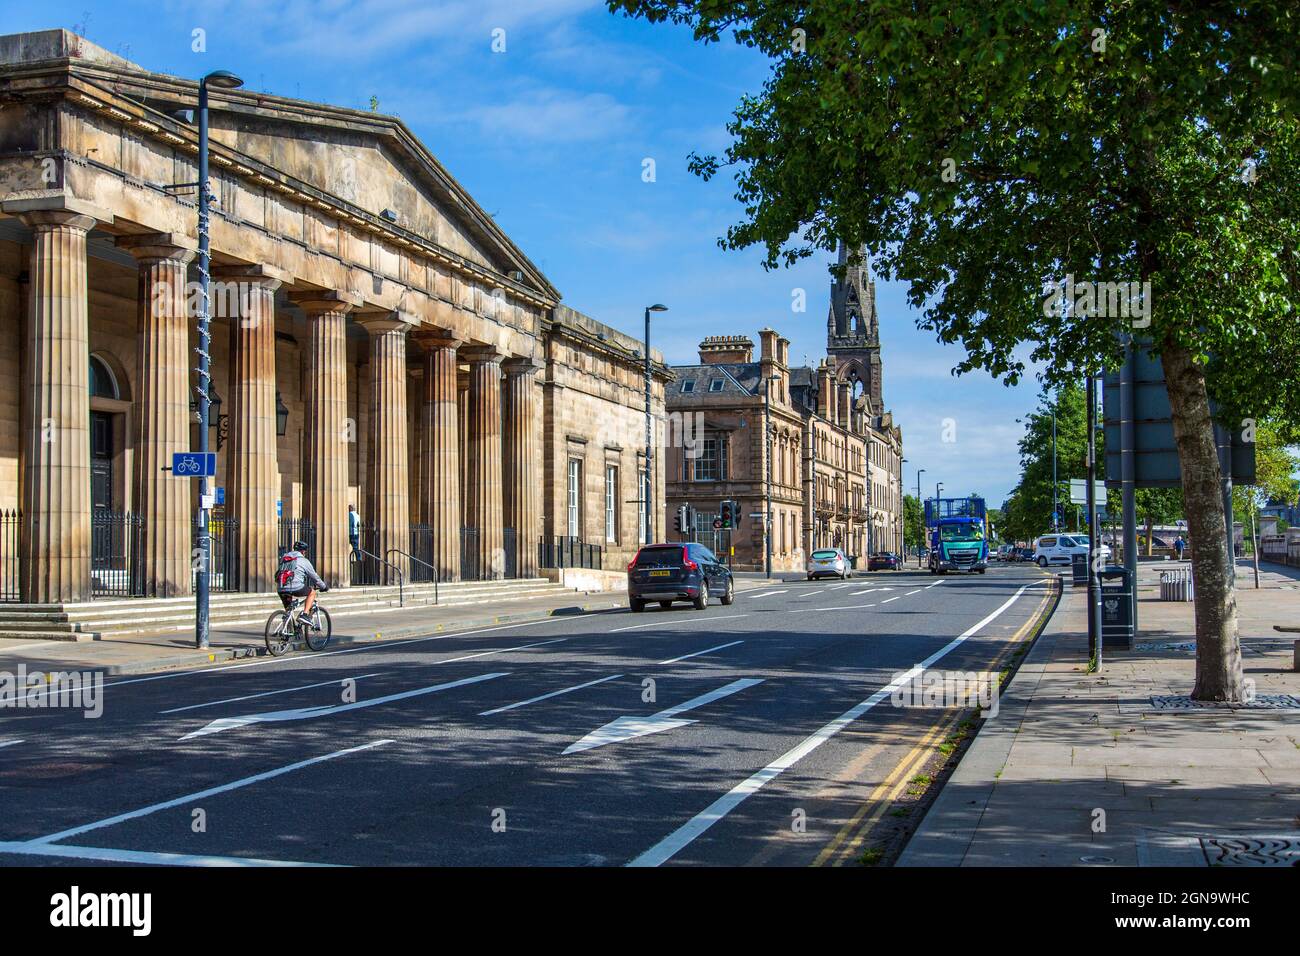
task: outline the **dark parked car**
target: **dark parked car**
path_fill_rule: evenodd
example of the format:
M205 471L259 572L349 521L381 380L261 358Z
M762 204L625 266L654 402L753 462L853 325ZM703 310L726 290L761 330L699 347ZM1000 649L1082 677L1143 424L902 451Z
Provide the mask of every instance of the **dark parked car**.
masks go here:
M870 556L868 563L868 571L885 570L897 570L900 565L900 560L899 556L891 552L879 552Z
M689 601L698 609L703 610L712 596L718 596L723 605L733 604L735 589L731 571L709 549L697 543L651 544L641 548L628 568L629 605L633 612L642 612L649 601L658 601L662 608L668 608L675 601Z
M1017 547L1014 552L1014 556L1013 560L1019 562L1032 562L1034 559L1034 552L1032 548L1024 547Z

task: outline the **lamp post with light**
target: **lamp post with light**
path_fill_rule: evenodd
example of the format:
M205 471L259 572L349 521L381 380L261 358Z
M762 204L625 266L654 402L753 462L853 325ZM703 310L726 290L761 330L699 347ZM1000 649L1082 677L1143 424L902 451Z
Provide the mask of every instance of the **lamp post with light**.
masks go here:
M652 510L653 504L653 437L651 407L651 393L652 383L650 341L650 312L665 312L668 308L660 303L646 307L644 315L644 398L645 430L645 478L642 493L645 504L644 510L645 518L645 541L646 545L654 543Z
M211 368L209 212L209 148L208 85L221 89L236 89L243 85L242 79L228 71L216 70L200 78L198 92L198 243L197 264L200 286L199 310L197 326L198 340L197 394L199 422L199 453L206 456L208 449L208 434L210 414ZM201 649L209 647L210 623L210 489L207 474L200 476L198 527L199 566L196 576L196 646Z

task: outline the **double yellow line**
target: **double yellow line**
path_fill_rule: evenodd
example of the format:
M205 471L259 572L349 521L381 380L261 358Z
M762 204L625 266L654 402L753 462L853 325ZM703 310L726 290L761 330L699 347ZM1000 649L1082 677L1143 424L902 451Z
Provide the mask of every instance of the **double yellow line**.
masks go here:
M901 795L916 772L928 762L936 745L944 739L963 716L963 711L959 710L940 718L908 752L822 850L811 865L818 867L826 865L841 866L850 861L890 807ZM1045 608L1058 596L1059 583L1049 588L1035 611L1018 630L992 664L991 670L1000 674L1001 665L1028 633L1046 622Z

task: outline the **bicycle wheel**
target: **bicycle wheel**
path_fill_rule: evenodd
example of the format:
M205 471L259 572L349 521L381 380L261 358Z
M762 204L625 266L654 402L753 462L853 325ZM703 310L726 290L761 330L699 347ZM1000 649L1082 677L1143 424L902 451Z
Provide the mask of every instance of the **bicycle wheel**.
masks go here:
M284 610L273 612L268 619L264 631L265 644L268 653L273 656L281 656L289 649L292 643L291 637L285 630L286 619L287 615Z
M307 645L314 651L321 651L328 643L332 633L332 623L328 611L318 606L315 610L316 623L314 627L304 623L303 628Z

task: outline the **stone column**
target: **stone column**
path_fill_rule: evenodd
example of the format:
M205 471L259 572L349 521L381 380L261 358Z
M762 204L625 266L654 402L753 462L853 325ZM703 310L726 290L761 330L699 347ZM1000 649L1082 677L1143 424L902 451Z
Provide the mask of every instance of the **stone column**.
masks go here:
M315 554L309 555L321 577L333 588L350 585L350 546L348 538L348 489L350 445L357 440L357 425L348 417L346 327L347 315L359 302L342 292L296 292L290 296L305 312L310 331L307 359L304 480L304 516L315 530Z
M537 576L537 551L540 528L539 518L543 468L537 445L538 388L535 376L543 363L531 358L513 358L501 363L506 376L503 390L504 458L503 479L504 526L515 530L518 577L531 578Z
M468 402L468 465L465 478L466 520L468 526L477 530L476 569L479 578L501 578L503 569L502 424L501 407L501 353L490 347L467 349L470 366Z
M409 500L406 335L411 325L396 312L382 316L366 317L360 320L370 336L370 405L368 497L366 513L376 531L376 554L407 572L409 562L400 555L388 556L393 547L409 553Z
M422 426L425 461L425 496L427 521L432 530L434 561L441 581L457 581L461 574L461 550L460 543L462 518L460 432L461 434L457 348L462 342L452 335L421 335L421 342L426 348L424 359L424 411Z
M134 460L135 510L143 520L133 571L145 597L171 597L192 593L193 575L191 562L194 480L176 477L162 468L171 466L173 453L191 451L191 400L199 397L190 387L189 317L187 313L186 264L194 257L195 246L182 235L149 234L117 238L117 245L130 251L138 261L137 393L135 397L136 443Z
M277 460L274 295L282 279L263 266L216 268L211 275L217 282L238 283L239 314L230 317L233 344L229 386L231 406L229 451L226 458L227 514L237 523L226 547L233 545L235 578L239 591L256 593L272 591L278 556L278 529L276 507L280 486ZM237 296L225 295L223 301L232 302Z
M22 517L20 532L20 590L24 603L58 603L88 600L91 595L91 564L88 301L86 238L96 219L65 209L27 212L20 217L33 230L27 320L23 338L24 388L21 416L23 450Z
M462 526L468 526L468 519L466 489L466 479L469 457L469 433L468 429L469 413L468 399L469 387L469 372L457 372L457 405L459 456L460 471L459 475L460 497L462 509L461 518Z

